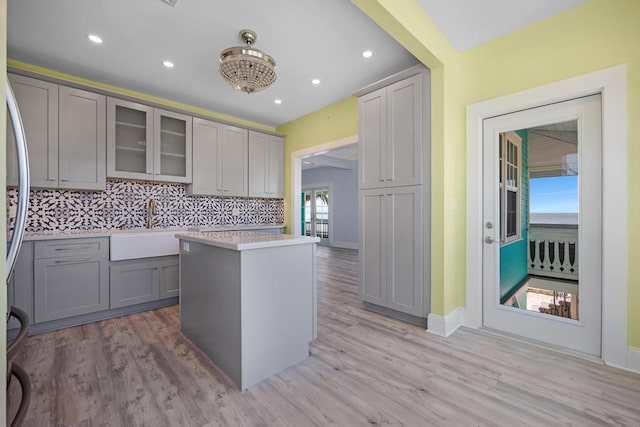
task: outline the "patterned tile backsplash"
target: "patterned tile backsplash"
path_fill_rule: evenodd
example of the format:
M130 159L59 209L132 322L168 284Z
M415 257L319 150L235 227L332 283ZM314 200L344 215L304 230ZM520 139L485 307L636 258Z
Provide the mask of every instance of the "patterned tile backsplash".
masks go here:
M172 184L118 180L107 180L106 191L99 192L60 190L43 190L31 191L26 232L104 229L120 228L123 224L127 228L140 228L145 226L147 204L150 199L157 201L157 212L153 218L159 228L166 227L253 224L272 224L284 222L284 203L282 199L269 199L199 196L187 196L183 184ZM10 212L17 202L17 191L11 188L8 192L8 204ZM239 215L233 215L234 208L238 210Z

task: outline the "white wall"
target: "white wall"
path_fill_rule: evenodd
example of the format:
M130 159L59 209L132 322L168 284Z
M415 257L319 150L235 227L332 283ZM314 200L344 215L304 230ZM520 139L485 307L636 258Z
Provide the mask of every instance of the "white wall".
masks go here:
M357 161L353 161L353 166L351 170L332 167L321 167L310 169L302 170L302 187L309 187L319 183L333 183L333 194L331 195L330 204L333 203L333 217L329 220L333 220L333 236L329 238L339 247L343 243L357 248L358 238L358 186Z

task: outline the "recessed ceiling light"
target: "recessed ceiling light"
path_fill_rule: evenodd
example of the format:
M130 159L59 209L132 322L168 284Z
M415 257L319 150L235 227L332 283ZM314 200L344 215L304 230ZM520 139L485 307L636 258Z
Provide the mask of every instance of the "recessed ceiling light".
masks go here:
M316 78L317 79L313 79L312 82L312 84L317 85L321 84L320 83L320 80Z
M87 38L94 43L99 44L100 44L103 42L102 38L94 34L89 34L88 33Z
M362 52L362 56L365 58L370 58L373 54L373 52L369 50L365 50L367 51Z
M174 63L170 61L166 60L162 62L162 65L166 67L167 68L172 68L174 67Z
M275 98L274 103L280 105L278 104L282 104L282 100L280 99L276 99Z

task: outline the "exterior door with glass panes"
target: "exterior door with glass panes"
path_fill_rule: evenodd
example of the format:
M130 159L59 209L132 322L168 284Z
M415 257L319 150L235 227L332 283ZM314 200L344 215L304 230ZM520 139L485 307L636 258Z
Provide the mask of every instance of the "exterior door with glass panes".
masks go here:
M329 188L324 187L322 188L312 188L303 190L302 196L303 198L303 213L302 217L304 221L302 229L305 236L314 236L320 238L319 244L329 245L330 229Z
M483 156L483 326L488 328L547 344L595 356L601 356L602 278L601 109L600 94L585 97L495 117L484 121Z

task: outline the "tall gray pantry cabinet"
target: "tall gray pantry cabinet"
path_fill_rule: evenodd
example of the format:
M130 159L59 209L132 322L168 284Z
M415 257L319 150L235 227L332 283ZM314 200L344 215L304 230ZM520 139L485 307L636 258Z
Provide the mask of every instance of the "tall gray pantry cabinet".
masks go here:
M359 255L360 296L367 308L423 325L430 310L430 84L430 71L422 66L416 66L355 92L359 99Z

